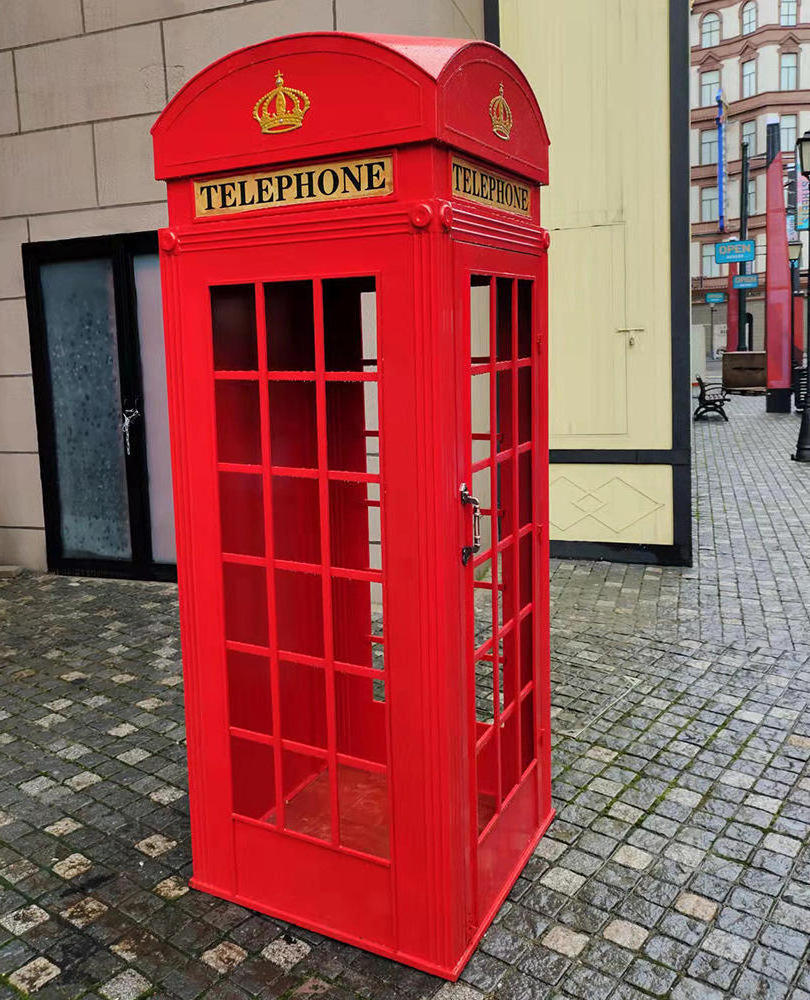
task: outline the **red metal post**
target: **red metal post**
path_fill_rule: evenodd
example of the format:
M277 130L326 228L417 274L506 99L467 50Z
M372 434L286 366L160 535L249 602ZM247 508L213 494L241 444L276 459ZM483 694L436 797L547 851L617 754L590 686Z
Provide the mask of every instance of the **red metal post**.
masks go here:
M727 330L726 351L731 352L737 350L739 333L739 294L733 286L733 279L738 274L739 268L737 262L729 263L727 306Z
M766 209L767 266L766 279L766 323L767 385L766 408L768 412L791 412L791 323L792 293L787 234L782 155L780 148L780 129L778 123L768 123L767 140Z

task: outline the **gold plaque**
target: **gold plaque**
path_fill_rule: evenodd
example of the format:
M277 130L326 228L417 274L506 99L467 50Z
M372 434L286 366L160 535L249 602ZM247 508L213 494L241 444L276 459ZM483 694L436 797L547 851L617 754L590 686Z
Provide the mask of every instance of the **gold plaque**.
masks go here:
M513 124L513 116L509 105L504 97L504 87L502 81L499 88L499 94L494 97L490 102L489 107L489 112L492 123L492 128L495 135L505 140L509 140Z
M455 196L526 218L531 216L531 186L524 182L492 170L478 166L464 159L454 156L451 160L452 192Z
M263 133L282 133L301 127L306 113L310 106L310 98L303 91L285 86L281 70L276 71L276 87L261 98L254 107L253 116L259 124Z
M316 163L204 180L194 182L195 216L202 218L318 202L328 202L384 196L393 192L393 159L390 155L324 163Z

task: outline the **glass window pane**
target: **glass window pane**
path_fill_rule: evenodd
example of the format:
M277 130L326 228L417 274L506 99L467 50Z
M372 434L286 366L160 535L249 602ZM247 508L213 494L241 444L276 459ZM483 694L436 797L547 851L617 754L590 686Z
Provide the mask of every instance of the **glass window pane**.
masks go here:
M210 290L214 363L215 370L232 370L255 371L257 367L257 351L255 293L253 285L214 286Z
M260 646L268 646L268 628L266 574L262 567L232 563L223 563L223 580L225 623L225 639Z
M313 287L311 281L270 282L264 286L268 358L268 369L272 371L314 371L315 365L314 317L313 308Z
M284 749L282 756L282 766L285 806L284 828L323 840L331 840L331 812L329 770L325 760Z
M40 268L52 392L62 551L65 557L129 560L131 555L129 512L125 462L112 265L108 258L47 264Z
M390 856L389 834L388 784L386 775L369 772L343 764L338 764L338 788L340 841L343 846L386 859Z
M338 670L335 674L335 708L338 752L360 759L380 763L385 763L387 750L386 723L385 686L381 680L342 672Z
M374 279L370 277L325 279L323 283L324 358L326 371L359 371L373 372L377 370L376 296Z
M281 732L282 738L317 748L325 748L327 744L326 685L324 670L320 667L286 661L282 659L279 663L279 689Z
M282 651L320 657L324 656L323 605L321 576L317 574L276 570L274 575L277 640L278 648Z
M261 476L251 474L223 472L219 475L219 495L222 551L228 553L260 556L264 555L264 515Z
M320 528L320 505L318 480L313 478L274 476L272 480L272 506L274 555L275 559L313 564L320 563L321 557Z
M271 381L268 383L271 462L273 466L292 468L317 468L318 461L316 391L314 381Z
M471 323L470 327L471 333L470 342L471 360L472 364L483 364L490 361L490 322L491 278L474 276L471 279L470 297Z
M235 737L231 741L231 756L233 811L240 815L274 822L275 794L274 751L269 745Z
M176 563L176 552L170 450L168 409L159 260L156 254L133 256L144 407L144 427L146 440L152 557L156 563Z
M218 381L215 388L218 453L218 460L223 463L246 464L259 464L261 460L261 449L258 384L254 382L230 381Z
M226 656L228 678L229 722L231 726L270 736L272 730L272 708L270 670L269 660L265 657L228 649Z

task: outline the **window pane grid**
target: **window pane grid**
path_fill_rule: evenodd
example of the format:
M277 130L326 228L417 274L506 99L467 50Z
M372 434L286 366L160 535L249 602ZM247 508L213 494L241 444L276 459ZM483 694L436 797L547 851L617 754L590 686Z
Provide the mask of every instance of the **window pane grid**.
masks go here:
M364 346L358 357L348 357L357 345L348 341L367 332L353 325L360 317L360 292L373 290L374 280L326 279L309 282L266 283L230 288L216 300L227 322L214 320L214 345L222 365L255 353L256 368L216 370L215 384L232 383L240 395L226 398L216 411L220 443L217 475L226 477L222 565L242 573L260 572L264 582L259 598L251 576L234 598L231 583L226 585L226 651L267 665L268 693L264 704L271 717L265 724L235 703L249 725L230 719L235 814L245 821L272 825L289 834L387 865L390 806L387 773L387 715L382 624L376 611L365 634L355 628L356 616L350 615L364 587L382 613L382 593L378 403L376 360ZM377 721L377 743L339 749L336 676L347 678L355 712L366 682ZM362 531L348 540L357 549L357 539L369 549L365 561L335 566L330 511L330 488L346 489L353 503L352 526L370 519L365 543ZM306 579L318 590L321 606L319 636L309 649L279 634L283 622L287 636L296 639L287 622L296 615L279 615L279 587L285 580L287 609ZM317 549L305 543L310 530L278 550L279 518L289 517L296 492L286 495L287 508L278 508L276 489L292 482L312 483L307 520L292 525L300 531L317 522ZM351 622L341 621L344 647L349 635L349 653L363 643L369 652L360 663L344 662L336 656L334 586L355 588L347 606ZM304 425L299 441L285 424L274 429L272 386L312 385L311 397L278 397ZM241 532L227 525L227 514L257 502L251 481L261 483L258 506L250 506L247 522L261 521L264 535L244 541ZM312 693L324 700L309 712L317 721L303 724L290 706L309 691L294 682L298 669L306 671ZM258 628L244 629L253 609L236 611L245 593L267 605ZM325 356L324 284L330 281L333 304L330 358ZM300 322L288 323L310 308L311 355ZM371 789L376 817L373 830L362 816ZM331 385L358 386L331 398L333 424L329 424ZM271 462L277 436L280 443L279 454L294 460L288 464ZM239 440L256 424L256 445L248 447ZM314 432L313 462L307 456L307 438ZM295 544L303 545L305 559L282 557L296 555ZM233 399L238 404L235 420L225 404ZM330 453L330 430L341 439ZM259 786L270 781L273 787L269 799ZM242 300L247 289L254 297L249 309ZM247 337L243 317L251 312L251 326ZM309 371L277 364L284 359ZM271 347L276 370L269 370ZM384 813L384 836L377 819ZM375 386L371 396L359 386ZM255 385L254 395L239 386ZM344 731L352 735L351 725L344 720ZM240 704L251 701L243 690ZM256 458L242 462L242 453Z
M491 608L492 634L474 634L471 664L476 694L474 707L478 810L477 839L485 837L510 799L528 768L522 765L521 749L527 738L534 754L534 731L525 733L521 700L534 690L533 670L521 686L521 626L533 613L533 593L521 591L521 577L531 575L531 548L527 566L520 541L534 536L529 503L521 504L521 463L517 458L532 453L534 437L532 410L534 391L532 357L518 358L524 347L520 338L523 320L519 310L526 299L518 294L519 278L489 278L490 356L484 365L480 353L472 352L471 376L489 375L489 434L472 433L473 441L489 440L490 455L470 464L474 473L486 474L491 501L482 500L481 515L490 518L494 535L490 545L473 560L472 596ZM489 579L475 579L475 572L488 570ZM524 386L520 373L525 370L529 380ZM528 523L521 524L521 516L528 517Z

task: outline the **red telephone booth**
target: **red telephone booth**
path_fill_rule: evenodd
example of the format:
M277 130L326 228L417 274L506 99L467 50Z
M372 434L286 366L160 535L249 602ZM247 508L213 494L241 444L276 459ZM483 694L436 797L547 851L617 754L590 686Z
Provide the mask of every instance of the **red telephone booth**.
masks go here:
M496 46L463 41L319 33L278 38L235 52L202 71L174 97L153 128L157 177L168 181L169 227L160 233L177 526L194 874L192 886L451 979L455 979L551 820L548 645L546 233L539 224L539 185L547 182L548 140L538 105L522 73Z

